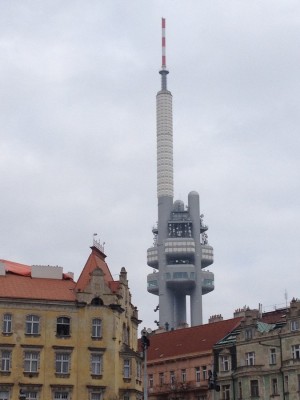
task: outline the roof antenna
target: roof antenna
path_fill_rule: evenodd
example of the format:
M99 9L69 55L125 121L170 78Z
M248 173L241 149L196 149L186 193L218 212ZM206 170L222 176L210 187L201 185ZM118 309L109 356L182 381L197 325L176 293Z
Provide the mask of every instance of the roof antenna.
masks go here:
M161 90L167 90L167 74L170 72L167 70L166 63L166 38L165 34L166 22L165 18L162 18L162 65L160 73L162 77L161 82Z

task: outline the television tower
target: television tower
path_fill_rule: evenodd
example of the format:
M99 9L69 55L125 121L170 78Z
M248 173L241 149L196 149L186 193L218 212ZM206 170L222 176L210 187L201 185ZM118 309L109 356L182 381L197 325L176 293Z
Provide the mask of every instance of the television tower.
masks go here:
M166 65L166 50L165 19L162 18L162 66L159 72L161 76L161 89L156 95L157 144L157 186L158 208L158 220L157 227L153 228L154 244L147 251L147 264L155 270L147 276L147 291L159 297L159 326L167 329L174 329L187 323L186 308L186 296L190 296L190 314L191 326L202 324L202 295L211 292L214 288L214 274L204 269L213 263L213 248L208 244L206 232L208 228L203 222L203 214L200 215L199 196L197 192L193 191L188 194L188 204L186 208L182 200L173 201L173 129L172 106L172 94L167 88L167 76L169 72Z

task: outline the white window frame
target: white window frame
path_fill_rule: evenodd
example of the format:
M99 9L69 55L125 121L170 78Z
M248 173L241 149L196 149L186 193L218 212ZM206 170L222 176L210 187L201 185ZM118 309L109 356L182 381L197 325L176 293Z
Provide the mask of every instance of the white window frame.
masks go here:
M124 359L123 364L123 377L126 379L130 379L131 377L131 360L129 359Z
M0 400L9 400L10 398L10 392L5 390L0 390Z
M26 316L26 327L25 331L26 335L38 335L40 332L40 316L31 314Z
M153 374L149 374L148 384L149 388L153 388L154 383Z
M221 355L220 358L220 370L224 372L227 372L231 370L231 359L230 355Z
M200 367L195 367L195 378L196 382L200 382L201 380L201 372Z
M175 371L173 370L171 371L170 372L170 384L173 385L175 384Z
M292 345L292 358L295 359L300 359L300 345L298 344L294 345Z
M56 352L55 357L55 373L57 374L66 375L64 374L69 374L70 368L70 364L71 354L66 352Z
M255 352L247 352L245 355L246 366L254 366L255 364Z
M202 366L202 372L203 380L206 381L208 379L208 375L207 366Z
M98 318L93 318L92 323L92 338L97 339L101 338L102 336L102 320Z
M69 392L61 391L55 391L53 395L53 399L56 400L68 400L70 399L70 395Z
M160 386L164 385L165 380L165 376L164 372L160 372L159 375L159 384Z
M100 353L91 353L91 371L92 375L102 375L103 371L103 355Z
M278 395L278 383L277 378L272 378L271 384L272 386L271 394L274 395Z
M12 351L7 349L1 349L1 371L4 372L9 372L11 371L12 357Z
M90 400L102 400L102 392L91 392L90 395Z
M277 353L276 348L271 348L270 351L270 365L276 365L277 361Z
M222 400L230 400L230 385L222 385L221 391L222 395Z
M299 320L293 320L291 321L290 322L290 330L293 331L298 331L299 329Z
M36 351L26 350L24 352L24 372L37 373L39 368L39 364L40 352Z
M38 393L37 391L27 391L25 392L26 396L26 400L37 400L39 398Z
M8 334L12 333L12 314L8 313L5 313L3 316L3 332L4 334Z

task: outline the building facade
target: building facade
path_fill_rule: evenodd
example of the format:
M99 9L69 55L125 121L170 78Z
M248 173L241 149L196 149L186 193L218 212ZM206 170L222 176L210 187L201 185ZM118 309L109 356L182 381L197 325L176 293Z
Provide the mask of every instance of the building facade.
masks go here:
M169 72L166 67L165 40L165 20L162 19L162 51L161 88L156 97L157 139L157 186L158 208L158 224L152 231L154 235L154 244L147 251L147 264L155 271L147 276L147 286L148 292L158 296L159 302L157 309L159 313L158 325L167 329L174 329L187 323L186 308L186 297L190 296L190 314L191 326L202 325L202 295L211 292L214 288L214 273L204 269L213 263L213 248L208 244L207 233L208 228L203 222L203 216L200 212L199 194L194 191L189 193L187 207L181 200L173 201L173 128L172 105L172 94L167 88L167 76Z
M137 350L137 328L139 323L137 309L132 305L126 270L122 268L118 280L114 281L105 260L104 248L95 240L91 253L77 282L73 281L72 277L64 273L60 267L38 266L27 266L0 259L0 316L1 320L0 347L0 400L17 400L21 394L28 400L138 400L142 398L141 358Z
M207 324L158 333L149 336L150 344L147 356L148 396L149 400L209 400L210 391L208 385L209 371L211 371L213 366L213 345L222 338L235 329L240 324L241 318L235 318L224 321L220 319L218 321Z
M244 400L255 399L269 399L298 400L300 396L300 301L294 299L287 308L268 313L262 314L257 310L245 310L245 315L240 327L229 337L222 339L214 348L214 369L217 375L217 383L221 391L215 394L215 399L229 400L234 399Z

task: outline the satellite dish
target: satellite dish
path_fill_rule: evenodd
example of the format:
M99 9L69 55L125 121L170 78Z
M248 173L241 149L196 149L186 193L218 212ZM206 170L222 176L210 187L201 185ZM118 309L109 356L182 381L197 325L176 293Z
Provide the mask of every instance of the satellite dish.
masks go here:
M148 328L147 331L148 334L151 334L152 333L152 329L150 328Z

